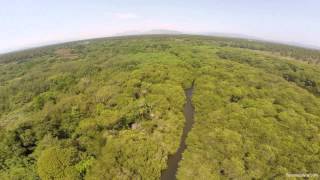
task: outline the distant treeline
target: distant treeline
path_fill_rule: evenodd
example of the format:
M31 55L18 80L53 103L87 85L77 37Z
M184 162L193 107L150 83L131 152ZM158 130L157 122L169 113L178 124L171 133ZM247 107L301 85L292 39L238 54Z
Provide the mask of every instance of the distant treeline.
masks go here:
M310 63L314 63L319 64L320 62L320 50L312 49L282 44L268 42L252 40L237 39L231 38L215 38L215 41L219 42L220 45L223 46L237 47L240 48L256 50L267 51L274 53L276 53L282 56L292 57L293 58L309 62Z
M193 38L193 40L200 40L201 43L206 42L212 42L217 45L223 47L232 47L248 49L264 51L270 52L279 55L293 58L308 62L309 63L320 64L320 50L306 48L295 46L264 41L245 39L236 38L220 37L207 36L183 35L137 35L143 37L164 37L162 38L175 37L173 36L180 37ZM119 40L124 39L128 39L138 37L136 36L124 36L120 37L114 37L100 38L88 40L77 41L60 44L41 47L23 50L4 54L0 55L0 63L3 63L15 61L24 61L32 58L37 56L46 55L51 52L58 47L74 45L76 43L80 45L87 42L95 42L102 41L108 39L117 39Z

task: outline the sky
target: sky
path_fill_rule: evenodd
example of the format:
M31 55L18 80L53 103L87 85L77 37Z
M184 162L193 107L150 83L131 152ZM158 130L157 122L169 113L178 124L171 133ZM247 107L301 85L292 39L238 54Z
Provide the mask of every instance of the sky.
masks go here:
M300 43L311 45L320 46L320 0L0 0L0 53L34 46L81 39L110 36L129 31L145 31L155 29L162 29L175 30L187 33L193 33L210 32L240 34L252 36L270 40Z

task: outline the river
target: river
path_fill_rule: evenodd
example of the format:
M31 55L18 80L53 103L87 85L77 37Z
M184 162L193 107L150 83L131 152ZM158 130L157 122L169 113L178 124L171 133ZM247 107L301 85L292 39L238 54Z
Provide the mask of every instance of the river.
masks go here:
M192 126L194 122L194 108L192 104L192 96L194 87L194 83L193 82L191 87L185 90L186 102L184 109L185 125L183 131L182 137L181 138L179 147L176 153L172 155L169 155L167 163L167 169L163 170L161 173L161 180L175 180L176 178L176 174L178 169L178 165L180 161L182 158L182 154L186 148L186 139L189 132L192 128Z

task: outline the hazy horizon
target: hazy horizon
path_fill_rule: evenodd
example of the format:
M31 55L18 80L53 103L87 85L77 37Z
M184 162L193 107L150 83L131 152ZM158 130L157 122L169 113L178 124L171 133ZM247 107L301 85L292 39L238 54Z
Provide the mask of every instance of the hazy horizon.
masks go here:
M14 0L12 1L2 1L0 8L0 26L2 30L0 32L0 53L33 47L69 41L102 37L112 36L129 31L146 31L154 29L165 29L179 31L185 33L214 33L237 34L255 37L266 40L288 43L294 43L318 47L320 46L320 23L317 23L317 18L320 17L320 12L316 9L320 6L320 2L314 0L300 1L294 1L284 0L280 2L273 0L267 2L263 1L243 0L236 1L201 0L196 2L189 0L181 2L174 2L166 0L160 2L141 0L131 1L133 0L115 1L116 0L90 2L81 0L77 2L73 0L66 2L60 0L52 2L52 1L27 0L22 2Z

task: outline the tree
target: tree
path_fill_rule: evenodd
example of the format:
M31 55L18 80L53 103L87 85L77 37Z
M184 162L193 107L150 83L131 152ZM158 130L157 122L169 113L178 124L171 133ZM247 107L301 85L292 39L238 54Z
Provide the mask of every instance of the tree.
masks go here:
M79 160L77 156L77 152L76 150L72 148L68 148L64 149L60 147L56 146L57 147L51 147L43 151L40 156L37 162L37 170L40 177L45 180L50 179L70 179L70 180L79 178L79 172L76 171L75 165Z

